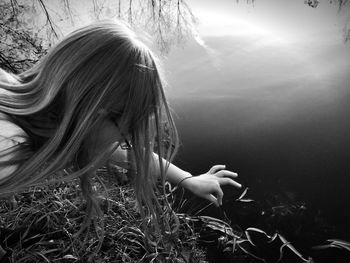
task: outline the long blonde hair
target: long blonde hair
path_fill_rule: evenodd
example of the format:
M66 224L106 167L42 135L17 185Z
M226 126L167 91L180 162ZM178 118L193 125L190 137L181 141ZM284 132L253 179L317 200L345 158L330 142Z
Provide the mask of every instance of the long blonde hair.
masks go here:
M31 69L16 76L17 82L10 84L0 82L0 87L4 92L0 92L0 110L25 131L29 138L27 142L17 145L10 163L19 165L18 169L12 174L0 180L0 192L5 193L15 192L29 186L37 185L44 179L72 165L79 168L67 178L80 177L83 192L89 202L90 213L94 204L91 200L91 192L90 175L110 157L120 142L116 142L100 156L87 156L87 147L85 140L94 125L108 114L117 115L119 128L123 134L127 134L133 147L132 152L137 174L133 183L138 203L145 208L143 215L159 216L160 207L155 194L155 179L152 162L154 152L170 162L176 151L178 143L177 133L163 89L164 81L156 57L134 32L120 22L98 22L74 31L54 47ZM167 167L159 160L163 185ZM163 142L166 137L167 143Z

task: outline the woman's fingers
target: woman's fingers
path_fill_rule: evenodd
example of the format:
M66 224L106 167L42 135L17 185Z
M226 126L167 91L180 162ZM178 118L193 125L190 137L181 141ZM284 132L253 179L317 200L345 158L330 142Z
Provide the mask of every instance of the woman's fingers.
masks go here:
M226 170L222 170L215 173L215 175L219 177L224 177L235 178L239 175L238 174L231 171Z
M243 186L230 178L224 177L222 178L218 178L218 181L220 185L231 185L235 187L240 188L241 186Z
M226 166L224 165L214 165L208 172L197 177L198 176L192 177L195 178L191 181L193 186L192 188L192 192L199 196L208 200L217 206L222 205L223 196L224 194L222 190L221 186L226 185L231 185L235 187L240 188L242 185L233 180L238 176L237 173L227 170L225 170Z
M218 208L221 204L222 206L222 197L224 197L219 195L219 194L216 196L212 195L214 194L210 194L205 198L208 200L212 203L216 205Z
M211 194L207 196L206 199L209 200L209 201L217 206L219 206L219 204L217 198L213 195Z
M222 205L222 201L224 193L223 192L220 186L221 185L217 185L217 186L213 192L207 196L207 199L213 203L218 206L220 206Z
M227 167L224 165L215 165L211 167L208 173L214 174L215 173L220 170L224 169Z
M222 187L218 187L216 192L216 196L219 207L220 206L222 205L222 201L224 193L223 192L221 188Z

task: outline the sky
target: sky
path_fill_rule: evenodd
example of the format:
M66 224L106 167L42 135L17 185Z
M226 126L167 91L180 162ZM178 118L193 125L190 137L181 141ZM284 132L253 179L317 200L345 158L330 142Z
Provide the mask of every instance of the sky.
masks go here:
M338 30L337 25L339 18L336 5L330 5L327 0L322 0L317 8L311 8L306 5L300 0L293 1L285 0L257 0L252 4L248 4L244 1L237 2L233 0L227 0L211 1L205 0L201 1L197 0L188 1L188 2L198 17L203 30L201 32L208 35L219 34L233 34L232 27L234 26L245 27L245 30L238 30L238 34L265 34L276 40L287 41L297 41L304 37L320 37L318 34L324 35L325 32L333 33ZM221 30L216 25L224 25ZM227 30L230 25L231 29Z
M192 0L188 2L198 20L198 35L195 42L191 42L184 48L175 49L168 57L168 61L171 65L169 70L176 80L178 74L184 76L183 81L200 81L200 77L196 79L192 76L187 77L186 72L200 75L207 74L221 75L223 81L233 81L238 87L242 87L246 91L258 87L276 85L283 83L304 83L310 81L314 82L314 87L321 89L322 83L326 84L340 78L339 74L347 75L350 64L350 44L344 44L342 30L345 23L346 16L338 13L336 5L330 5L327 1L321 2L317 8L308 7L301 1L273 0L256 0L254 5L241 1L237 4L235 0L220 0L216 1L202 0ZM191 87L187 87L186 92L179 88L171 94L177 96L189 96L188 92L196 93L197 89L210 91L212 82L217 82L215 75L211 80L206 79L205 87L191 83ZM234 95L241 89L236 87ZM186 86L182 81L179 85ZM200 66L206 64L206 69ZM250 77L254 74L254 78Z
M349 98L350 68L350 43L344 43L342 30L347 16L338 13L337 7L325 1L320 3L317 8L311 8L302 1L272 0L256 0L254 5L230 0L211 1L207 0L193 0L188 2L198 20L198 34L194 40L189 40L185 46L174 48L169 54L165 63L167 69L170 85L168 92L170 99L179 105L180 113L187 104L183 102L190 100L194 102L206 100L213 104L228 105L223 111L229 112L234 110L229 104L243 105L234 109L241 112L240 120L250 127L265 121L282 124L290 119L308 112L319 115L320 109L331 108L335 110L343 101Z

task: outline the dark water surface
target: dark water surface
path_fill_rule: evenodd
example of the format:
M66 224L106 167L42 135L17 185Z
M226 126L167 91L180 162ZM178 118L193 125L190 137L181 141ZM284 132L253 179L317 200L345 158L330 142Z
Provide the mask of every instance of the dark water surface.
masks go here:
M172 103L177 115L177 125L182 141L182 146L177 161L180 166L194 173L202 173L214 164L226 164L229 169L239 173L239 181L255 191L262 199L266 194L281 191L292 193L298 200L302 200L308 209L319 210L329 223L335 225L341 229L349 230L350 214L349 206L350 196L350 170L349 163L350 141L349 135L350 121L350 106L348 102L349 92L347 88L337 88L338 95L336 99L331 99L324 94L316 93L312 96L306 95L300 92L288 101L289 105L278 104L274 98L263 98L258 94L248 97L204 97L199 94L188 98L174 99Z
M206 172L213 164L226 164L227 168L239 173L239 182L249 189L247 195L257 202L237 205L234 199L238 197L241 191L226 186L225 191L224 209L212 208L204 211L223 219L223 209L231 221L244 229L251 226L260 228L272 235L276 229L304 254L315 258L316 262L350 262L342 259L343 251L335 249L328 255L315 252L312 248L330 238L337 238L350 241L350 168L349 164L350 142L350 43L344 44L322 26L316 27L309 31L294 27L301 13L283 9L292 15L291 28L285 26L285 32L296 36L284 41L275 40L280 35L248 34L242 24L238 29L233 27L224 32L221 27L206 32L204 21L201 41L190 41L182 48L172 50L165 63L170 86L167 91L169 100L177 115L176 122L183 143L175 163L194 174ZM281 15L280 20L273 24L283 25L289 14L282 15L282 11L277 11L269 19ZM310 22L321 21L310 15Z
M170 87L167 91L170 102L176 114L175 118L182 142L182 146L175 163L194 174L206 172L213 164L226 164L227 168L240 174L238 180L245 187L249 187L248 196L256 200L256 204L235 205L234 199L243 191L225 186L224 210L232 221L244 228L252 226L260 228L272 234L274 227L306 255L317 256L311 248L322 243L328 238L337 238L350 241L350 176L349 156L350 150L350 50L348 45L337 44L331 45L323 45L315 44L315 48L286 46L268 45L258 45L254 39L244 39L226 36L221 38L206 38L207 50L195 43L190 43L183 49L174 50L169 56L166 64L169 78ZM222 211L211 207L207 212L222 219ZM332 251L330 258L335 257Z

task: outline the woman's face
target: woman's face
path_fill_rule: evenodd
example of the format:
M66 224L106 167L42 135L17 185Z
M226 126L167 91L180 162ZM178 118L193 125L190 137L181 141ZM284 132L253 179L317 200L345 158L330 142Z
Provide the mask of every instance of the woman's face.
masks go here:
M117 126L113 120L107 116L106 116L92 128L86 140L86 144L88 148L89 155L97 156L103 153L116 142L124 142L125 138L121 134Z

